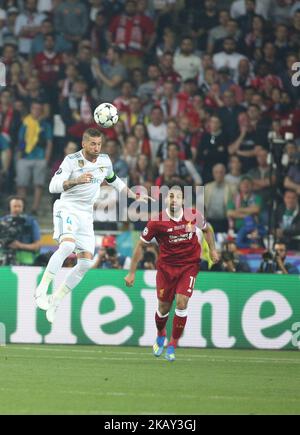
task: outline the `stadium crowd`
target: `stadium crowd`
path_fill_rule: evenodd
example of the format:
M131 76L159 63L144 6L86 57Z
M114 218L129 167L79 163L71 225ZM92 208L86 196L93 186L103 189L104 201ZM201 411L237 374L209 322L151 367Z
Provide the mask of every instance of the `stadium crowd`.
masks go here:
M120 121L114 129L106 130L105 152L109 154L119 177L128 177L131 186L142 185L148 189L170 183L198 186L204 185L206 214L216 233L235 234L238 248L249 249L266 248L264 239L271 229L276 240L284 239L289 250L300 250L300 211L299 206L300 184L300 89L292 78L296 72L293 66L300 58L300 2L291 0L138 0L60 0L0 0L0 41L1 61L6 67L6 86L0 87L0 191L3 214L8 196L16 193L24 199L33 185L34 195L30 210L31 215L38 216L42 195L47 192L47 174L56 171L65 155L77 151L84 129L94 126L93 111L100 102L113 102L120 112ZM147 253L152 263L154 253Z

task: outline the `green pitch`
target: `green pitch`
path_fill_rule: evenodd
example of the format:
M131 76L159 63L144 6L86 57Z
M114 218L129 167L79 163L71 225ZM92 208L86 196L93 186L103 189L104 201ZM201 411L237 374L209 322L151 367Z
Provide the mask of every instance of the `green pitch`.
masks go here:
M177 361L171 364L162 358L154 359L149 348L58 346L19 346L0 347L0 414L133 414L260 414L300 414L300 360L298 352L288 352L182 349L177 350Z

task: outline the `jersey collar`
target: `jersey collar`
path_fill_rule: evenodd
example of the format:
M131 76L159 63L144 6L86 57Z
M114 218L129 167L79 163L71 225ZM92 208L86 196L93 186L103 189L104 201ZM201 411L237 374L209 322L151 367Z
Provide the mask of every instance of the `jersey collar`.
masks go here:
M180 222L182 220L184 213L183 208L180 215L178 218L172 217L170 215L168 209L167 209L165 210L168 217L172 220L176 222Z

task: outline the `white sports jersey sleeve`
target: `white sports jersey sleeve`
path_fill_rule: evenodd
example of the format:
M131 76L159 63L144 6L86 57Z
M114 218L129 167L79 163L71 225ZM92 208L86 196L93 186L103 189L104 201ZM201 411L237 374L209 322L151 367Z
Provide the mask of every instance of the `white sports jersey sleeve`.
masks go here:
M112 186L118 191L121 192L124 188L125 190L126 185L114 172L112 163L110 159L109 160L109 165L108 174L106 178L107 183Z
M64 192L64 190L63 185L65 181L69 180L72 172L72 168L70 158L66 157L58 170L52 179L50 183L49 190L51 194L59 194L63 192Z

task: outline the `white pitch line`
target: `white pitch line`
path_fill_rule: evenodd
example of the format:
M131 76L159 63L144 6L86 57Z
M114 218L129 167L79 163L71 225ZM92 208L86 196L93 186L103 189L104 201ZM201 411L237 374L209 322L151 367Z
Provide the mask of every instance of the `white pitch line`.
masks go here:
M137 397L150 398L165 397L163 392L152 393L148 393L114 392L113 391L107 392L88 392L72 390L60 390L56 393L69 395L74 396L86 396L92 398L96 396L103 397ZM224 401L231 400L235 401L240 400L248 401L254 398L251 396L233 396L221 395L223 396L213 395L209 396L205 395L202 399L205 400L209 399L214 400ZM276 398L272 397L271 402L275 401L281 403L299 403L300 399L288 397L280 397ZM201 400L200 395L184 394L180 394L181 399L194 400ZM0 387L0 392L15 392L17 387L11 388L6 388ZM17 388L18 392L22 391L22 393L32 393L32 389L21 389ZM257 397L255 400L265 402L269 400L265 397ZM151 413L156 414L156 411Z
M194 359L205 359L211 362L219 362L264 363L268 363L270 362L278 364L285 363L296 364L296 365L300 364L300 360L296 359L288 358L254 357L239 357L239 358L223 356L197 355L188 355L180 357L180 361L191 361ZM137 355L139 358L123 358L122 356L113 358L103 356L101 359L110 360L132 360L141 359L141 357L147 357L151 356L151 352L124 352L104 350L89 350L77 349L79 350L72 349L66 350L68 349L35 348L19 346L15 348L6 348L9 350L20 350L40 352L72 353L90 353L105 355ZM70 356L60 357L56 356L52 356L52 359L74 359ZM95 360L95 357L75 357L78 359ZM12 358L15 355L11 354Z

